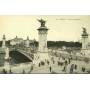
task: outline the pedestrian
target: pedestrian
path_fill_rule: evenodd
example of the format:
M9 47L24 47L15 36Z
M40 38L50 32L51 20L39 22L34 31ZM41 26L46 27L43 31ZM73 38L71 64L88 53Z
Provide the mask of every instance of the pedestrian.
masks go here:
M58 66L62 65L61 64L58 60Z
M40 64L39 62L39 66L40 68Z
M31 66L31 70L30 71L34 70L33 69L33 66Z
M12 70L10 69L9 73L12 74Z
M70 65L70 63L71 61L69 57L68 61Z
M66 67L65 65L62 71L66 71Z
M24 69L22 73L25 74L25 70Z
M70 71L70 73L73 73L73 68L71 66Z
M48 66L49 65L49 61L47 61Z
M7 74L7 72L4 68L2 72L4 73L2 74Z
M85 68L83 67L82 66L82 71L85 72Z
M52 71L51 65L49 68L50 72Z
M63 66L63 62L60 62L60 65Z
M70 69L70 73L73 73L74 65L75 64L72 64Z
M77 69L77 65L75 63L75 69Z
M65 60L65 67L67 64L67 60Z

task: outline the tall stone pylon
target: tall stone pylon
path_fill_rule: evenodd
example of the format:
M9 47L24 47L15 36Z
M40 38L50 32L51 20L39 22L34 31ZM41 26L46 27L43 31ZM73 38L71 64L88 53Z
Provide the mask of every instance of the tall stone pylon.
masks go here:
M27 49L28 48L30 43L29 38L29 36L27 36L26 45Z
M5 60L8 60L9 58L9 48L7 46L5 49Z
M3 35L2 44L2 48L5 48L6 46L6 39L5 35Z
M82 50L81 51L83 55L89 55L90 53L90 51L88 47L89 41L89 37L88 39L89 34L87 33L86 28L83 27L82 40Z
M9 52L9 48L7 46L5 49L5 57L4 68L8 73L10 69L10 61Z
M82 40L82 49L84 50L88 49L89 38L87 37L89 36L86 30L87 29L83 27Z
M41 20L37 20L40 22L41 26L37 29L38 31L38 40L39 38L38 42L39 40L39 45L37 53L38 55L38 61L44 61L48 59L49 58L48 54L47 41L48 28L45 26L46 21L42 19L39 19Z

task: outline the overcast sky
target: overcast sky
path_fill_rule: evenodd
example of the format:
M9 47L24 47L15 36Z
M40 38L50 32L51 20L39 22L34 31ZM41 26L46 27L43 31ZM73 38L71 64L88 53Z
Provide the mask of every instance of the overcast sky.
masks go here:
M80 40L80 39L82 32L82 27L85 27L86 28L88 33L90 33L90 16L0 16L0 40L2 40L2 35L5 34L6 36L6 40L15 38L16 35L21 38L22 38L26 39L28 35L30 39L34 39L34 37L37 41L38 39L38 32L37 30L39 26L40 28L40 24L37 20L37 19L41 19L42 18L46 20L47 20L46 25L49 28L48 35L47 39L49 40L60 41L58 40L63 41L76 41Z

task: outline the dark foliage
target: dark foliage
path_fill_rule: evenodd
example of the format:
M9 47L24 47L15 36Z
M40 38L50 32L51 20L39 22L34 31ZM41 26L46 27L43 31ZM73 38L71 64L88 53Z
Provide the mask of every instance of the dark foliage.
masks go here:
M64 46L69 47L73 47L80 48L82 46L81 43L77 42L72 42L60 41L48 41L47 43L48 47L55 47L60 48Z
M48 41L47 44L48 47L55 47L60 48L64 46L69 47L74 47L79 48L83 45L81 43L77 42L72 42L60 41ZM38 47L38 43L39 42L35 41L34 42L35 47ZM10 41L9 39L6 43L7 46L10 46ZM2 41L0 41L0 47L2 45Z

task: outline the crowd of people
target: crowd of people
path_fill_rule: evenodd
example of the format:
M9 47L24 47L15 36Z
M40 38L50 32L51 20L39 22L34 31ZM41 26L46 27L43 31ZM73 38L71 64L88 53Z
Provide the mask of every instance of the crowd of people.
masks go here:
M47 68L48 68L48 73L58 73L60 72L56 72L54 69L55 67L60 68L57 70L61 70L60 73L71 73L69 74L79 73L78 70L78 66L79 68L78 64L74 63L71 63L74 61L72 56L70 54L69 57L65 57L65 56L59 53L59 54L56 52L52 53L54 52L50 53L50 60L43 60L40 62L39 62L37 67L36 68L34 64L32 64L29 71L27 73L25 69L22 70L22 74L28 73L32 73L35 69L38 69L38 72L40 68L41 69L45 70ZM82 66L80 70L81 70L81 73L90 73L89 69L88 72L86 68L87 67ZM11 69L7 72L4 68L2 71L2 73L7 74L8 73L13 74L14 73ZM47 67L45 69L43 69L43 67ZM78 60L78 58L75 59ZM60 69L61 67L62 69L63 70Z

